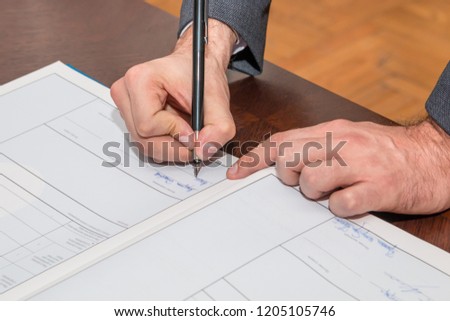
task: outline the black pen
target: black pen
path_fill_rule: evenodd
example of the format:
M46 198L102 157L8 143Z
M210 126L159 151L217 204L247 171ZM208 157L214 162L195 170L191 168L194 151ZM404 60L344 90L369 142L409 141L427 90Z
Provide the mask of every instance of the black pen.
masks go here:
M208 5L208 0L195 0L194 3L193 39L193 81L192 104L192 127L194 131L195 139L195 143L197 142L199 133L203 127L203 115L204 93L205 51L205 46L207 42ZM194 167L194 174L196 178L200 170L202 163L196 154L194 149L193 157Z

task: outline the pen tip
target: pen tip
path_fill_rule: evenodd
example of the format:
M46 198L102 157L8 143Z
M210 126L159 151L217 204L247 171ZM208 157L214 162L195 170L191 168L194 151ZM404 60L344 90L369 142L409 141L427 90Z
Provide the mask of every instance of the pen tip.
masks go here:
M198 176L198 174L199 170L197 166L194 166L194 175L196 179Z
M194 174L195 178L197 178L201 168L201 162L199 161L195 161L194 164Z

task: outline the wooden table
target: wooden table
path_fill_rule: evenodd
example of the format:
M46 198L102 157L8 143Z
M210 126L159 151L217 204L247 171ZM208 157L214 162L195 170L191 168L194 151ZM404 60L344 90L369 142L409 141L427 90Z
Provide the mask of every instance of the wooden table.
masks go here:
M71 64L108 86L123 75L130 66L168 54L176 41L177 19L138 0L0 0L0 84L4 83L58 60ZM234 73L230 75L231 105L238 129L236 139L240 141L261 140L265 134L298 127L303 127L334 119L341 118L357 121L367 120L383 124L393 124L389 120L267 62L263 75L256 78L248 77ZM450 252L450 210L443 214L425 217L384 214L376 214L401 228L443 249Z

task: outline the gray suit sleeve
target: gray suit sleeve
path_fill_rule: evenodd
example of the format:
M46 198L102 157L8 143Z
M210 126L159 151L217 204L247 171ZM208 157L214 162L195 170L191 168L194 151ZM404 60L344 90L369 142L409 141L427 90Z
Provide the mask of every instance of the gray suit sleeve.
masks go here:
M230 68L236 70L252 75L256 75L262 73L268 16L271 0L209 0L209 16L225 23L236 31L248 45L246 49L233 56L230 62ZM179 35L186 25L193 20L193 0L183 0L180 19Z
M430 117L442 128L450 135L450 62L449 62L437 83L426 103L426 109Z

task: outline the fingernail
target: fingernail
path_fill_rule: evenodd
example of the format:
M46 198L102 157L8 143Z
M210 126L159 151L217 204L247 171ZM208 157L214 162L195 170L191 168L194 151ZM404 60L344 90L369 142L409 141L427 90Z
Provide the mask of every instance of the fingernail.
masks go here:
M228 172L233 175L237 174L238 170L238 163L237 161L234 165L233 163L233 166L229 168Z
M212 146L208 148L207 151L208 157L211 157L217 153L218 149L216 146Z
M192 135L191 135L187 134L189 135L180 135L178 139L180 143L182 143L184 146L189 147L193 146Z
M217 144L209 142L209 143L204 144L201 150L201 151L203 155L203 159L209 159L213 157L217 152L219 150L220 146L217 146Z
M179 139L180 142L184 143L188 143L189 141L189 136L180 136Z

